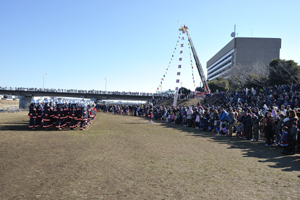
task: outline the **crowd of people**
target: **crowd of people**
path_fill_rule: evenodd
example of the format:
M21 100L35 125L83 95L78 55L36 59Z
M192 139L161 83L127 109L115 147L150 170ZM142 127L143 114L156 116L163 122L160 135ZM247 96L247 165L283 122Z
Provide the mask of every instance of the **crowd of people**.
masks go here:
M151 103L136 105L100 105L90 101L82 102L74 100L73 101L61 100L52 101L51 99L32 101L30 105L28 115L30 119L29 128L34 129L39 127L48 128L54 127L59 130L67 126L73 129L79 127L82 131L94 120L97 111L102 111L106 113L149 117L151 122L153 119L184 126L191 127L205 131L213 132L219 136L235 137L239 139L249 140L256 143L260 140L265 143L265 147L274 146L279 146L283 147L283 154L291 155L296 153L296 148L300 141L299 133L300 127L300 84L298 85L284 85L265 88L254 88L235 91L224 92L207 95L202 106L200 102L193 106L161 106L157 104L161 101L173 100L175 98L170 95L161 99L151 99Z
M30 118L29 127L30 129L34 129L41 128L48 129L54 127L58 130L62 130L68 126L71 130L73 130L80 127L80 130L85 130L92 122L96 116L96 112L95 103L91 101L80 101L74 100L70 101L66 100L57 100L53 101L52 99L38 100L33 99L30 104L29 109L28 117Z
M223 92L210 95L205 98L203 106L199 103L193 106L162 106L149 104L141 105L103 105L98 108L106 112L117 114L139 116L143 116L148 117L153 111L153 118L156 120L162 120L167 123L173 123L179 125L196 128L205 131L213 132L219 136L235 137L241 139L249 140L256 143L260 140L264 143L266 147L273 146L280 146L284 149L282 153L290 155L295 154L297 144L300 144L298 134L300 127L300 85L283 85L259 89L257 88L246 89L238 91Z

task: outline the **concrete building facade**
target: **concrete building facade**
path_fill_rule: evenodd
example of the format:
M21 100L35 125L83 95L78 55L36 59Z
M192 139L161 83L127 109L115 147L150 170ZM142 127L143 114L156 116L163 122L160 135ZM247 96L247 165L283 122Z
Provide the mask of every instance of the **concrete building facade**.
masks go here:
M226 71L230 70L232 66L237 65L243 65L248 66L254 63L258 62L263 64L268 65L272 59L280 58L281 38L252 38L238 37L234 38L225 46L208 61L206 65L207 67L207 80L212 80L220 76L226 72Z

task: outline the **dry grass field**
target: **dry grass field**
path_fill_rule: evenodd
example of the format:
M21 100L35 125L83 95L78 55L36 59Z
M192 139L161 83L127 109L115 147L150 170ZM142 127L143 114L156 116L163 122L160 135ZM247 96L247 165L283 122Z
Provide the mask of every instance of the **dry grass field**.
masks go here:
M296 199L300 199L300 155L284 156L280 154L280 150L274 147L266 148L262 144L239 140L232 138L218 137L211 133L202 132L195 129L157 122L148 125L146 118L98 113L97 120L85 131L72 131L65 129L61 131L49 130L28 130L28 119L25 112L21 113L0 113L0 199L106 199L110 200L129 199L173 199Z
M0 108L4 109L5 110L10 107L18 107L19 105L19 100L0 100Z
M194 106L192 105L196 106L198 102L201 102L202 105L204 101L202 100L204 99L182 99L177 101L177 106ZM171 99L170 100L161 102L159 102L155 105L166 106L171 106L173 105L173 101L175 100Z

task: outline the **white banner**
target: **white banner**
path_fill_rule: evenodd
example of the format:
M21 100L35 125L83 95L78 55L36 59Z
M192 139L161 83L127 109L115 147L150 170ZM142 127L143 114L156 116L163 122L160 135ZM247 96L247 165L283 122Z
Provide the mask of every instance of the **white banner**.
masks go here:
M176 107L177 105L178 94L178 90L177 90L174 96L173 106Z

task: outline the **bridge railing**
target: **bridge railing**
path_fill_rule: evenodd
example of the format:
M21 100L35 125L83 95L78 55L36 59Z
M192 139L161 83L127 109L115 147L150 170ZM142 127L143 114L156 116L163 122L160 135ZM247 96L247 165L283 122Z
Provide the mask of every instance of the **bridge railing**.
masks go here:
M142 96L168 96L168 94L156 93L139 92L135 92L117 91L110 91L92 90L86 90L68 89L63 89L45 88L34 88L16 87L1 87L0 85L0 92L1 94L1 90L23 91L36 92L45 92L45 93L49 92L68 93L90 94L99 94L118 95L123 95Z

